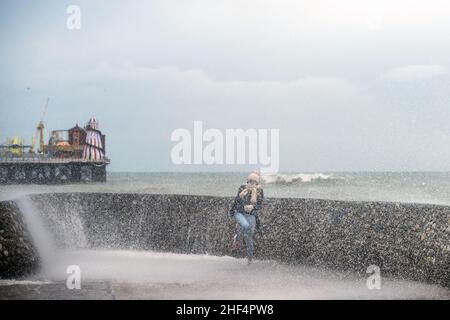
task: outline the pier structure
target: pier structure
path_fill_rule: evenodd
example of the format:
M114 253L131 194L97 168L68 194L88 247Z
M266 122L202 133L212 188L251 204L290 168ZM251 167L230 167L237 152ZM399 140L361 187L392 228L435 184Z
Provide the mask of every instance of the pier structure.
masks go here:
M36 137L39 136L39 149L35 151L35 143L36 139L32 139L32 145L25 145L22 138L16 137L7 140L0 148L0 184L52 184L86 182L106 182L106 167L111 161L105 156L106 148L106 137L99 129L99 121L92 116L83 128L77 125L67 130L52 130L47 146L45 143L43 130L44 126L43 119L48 103L48 98L43 115L36 128Z
M106 167L110 162L108 158L104 158L96 160L92 160L76 158L50 158L49 157L8 157L0 158L0 184L28 184L32 183L39 184L53 184L66 183L89 182L106 182Z

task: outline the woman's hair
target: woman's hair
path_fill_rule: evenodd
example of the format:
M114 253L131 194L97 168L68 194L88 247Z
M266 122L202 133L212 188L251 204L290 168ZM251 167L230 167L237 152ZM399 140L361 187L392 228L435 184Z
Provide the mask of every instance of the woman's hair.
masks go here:
M250 173L247 178L247 184L250 181L254 181L255 183L259 185L261 181L260 177L260 173L256 171L254 171Z

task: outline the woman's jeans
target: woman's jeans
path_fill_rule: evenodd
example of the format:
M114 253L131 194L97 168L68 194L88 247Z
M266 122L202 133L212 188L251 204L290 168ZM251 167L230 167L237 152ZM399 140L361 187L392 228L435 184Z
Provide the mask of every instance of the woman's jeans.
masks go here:
M239 225L239 230L235 237L236 240L239 241L244 237L247 247L247 254L248 258L252 258L254 250L253 240L253 236L255 229L256 223L256 219L254 215L237 212L233 215L235 219Z

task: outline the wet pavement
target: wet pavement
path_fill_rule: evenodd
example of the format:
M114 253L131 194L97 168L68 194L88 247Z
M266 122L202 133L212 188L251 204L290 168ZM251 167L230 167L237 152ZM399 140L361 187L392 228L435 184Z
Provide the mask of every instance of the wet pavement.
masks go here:
M38 275L22 280L0 280L0 299L180 299L450 299L450 290L436 285L382 278L381 289L368 289L366 282L368 277L321 270L313 268L283 264L273 261L257 261L248 267L244 259L203 255L190 255L152 252L146 251L108 251L84 250L63 253L49 268ZM78 265L81 271L81 289L68 289L66 285L68 265Z

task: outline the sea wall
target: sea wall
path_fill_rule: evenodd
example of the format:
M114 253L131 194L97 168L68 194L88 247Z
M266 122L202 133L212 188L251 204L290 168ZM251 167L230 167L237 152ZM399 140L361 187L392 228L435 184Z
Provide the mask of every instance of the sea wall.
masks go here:
M8 279L20 277L35 272L39 265L39 259L21 215L17 206L14 202L10 201L0 202L0 279Z
M304 264L337 270L344 270L365 274L368 266L373 264L379 266L383 275L429 282L450 286L450 207L434 205L369 202L357 202L311 199L272 199L265 200L261 215L262 229L256 236L256 258ZM227 213L233 198L179 195L59 193L58 194L32 195L33 201L46 220L62 247L76 247L158 250L185 253L206 253L214 255L230 255L229 247L236 225Z

